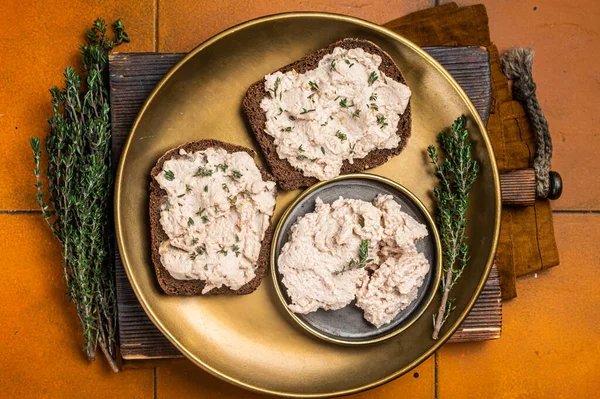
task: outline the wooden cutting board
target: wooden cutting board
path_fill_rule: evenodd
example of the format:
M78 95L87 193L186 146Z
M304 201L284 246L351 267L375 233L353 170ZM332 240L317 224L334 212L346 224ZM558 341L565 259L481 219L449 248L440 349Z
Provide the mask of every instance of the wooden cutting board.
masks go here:
M115 169L134 120L148 95L163 76L184 54L138 53L116 53L109 56L109 64L111 99L113 165ZM117 249L115 255L120 351L124 360L174 358L183 356L154 325L147 316L135 295L127 277ZM430 47L424 49L440 62L461 85L476 107L485 123L489 115L491 96L491 86L488 55L485 49L474 47ZM499 338L501 333L502 315L499 275L495 265L482 293L471 312L449 342L479 341Z

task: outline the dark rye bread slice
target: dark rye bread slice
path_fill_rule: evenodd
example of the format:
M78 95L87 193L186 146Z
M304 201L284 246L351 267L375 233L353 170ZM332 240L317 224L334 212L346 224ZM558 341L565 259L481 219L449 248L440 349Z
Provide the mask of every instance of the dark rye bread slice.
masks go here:
M304 176L302 172L292 167L286 159L280 159L277 153L274 138L265 132L266 116L259 105L266 94L264 78L249 87L242 103L243 109L270 169L281 187L285 190L293 190L298 188L311 186L319 181L317 178ZM383 59L379 68L386 76L406 85L404 77L390 56L372 42L361 39L346 38L308 55L297 61L277 70L283 73L293 70L303 73L317 68L320 60L327 54L331 54L336 47L341 47L347 49L360 48L369 53L378 55ZM399 154L405 146L411 133L411 104L410 99L406 109L400 118L397 128L397 134L400 138L398 147L391 149L380 149L374 150L361 159L354 159L353 165L344 160L341 170L341 174L353 173L376 167L385 163L393 156Z
M222 148L229 153L244 152L255 158L257 154L252 149L215 140L208 139L199 141L187 143L169 151L162 156L151 171L149 207L151 236L151 256L159 284L165 293L169 295L216 295L233 294L240 295L252 293L260 284L266 273L269 263L270 248L272 237L272 226L268 227L262 242L257 265L255 278L237 290L233 290L225 286L213 289L205 294L201 294L205 284L203 280L179 280L174 278L161 263L159 251L160 244L169 238L164 231L160 222L160 207L167 193L161 188L155 178L162 170L164 162L170 159L176 159L180 157L179 150L183 149L189 153L211 148ZM276 181L263 167L258 166L264 180Z

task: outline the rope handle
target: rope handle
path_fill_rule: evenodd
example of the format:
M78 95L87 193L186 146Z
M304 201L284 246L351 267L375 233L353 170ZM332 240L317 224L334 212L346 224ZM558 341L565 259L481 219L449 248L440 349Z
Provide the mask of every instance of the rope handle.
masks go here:
M502 69L507 78L513 80L513 95L514 99L523 103L527 114L533 127L536 137L536 152L533 164L536 180L536 193L538 198L544 198L557 199L562 194L562 180L557 172L551 171L551 161L553 149L548 123L542 111L536 95L536 86L532 76L534 51L530 48L513 47L500 58Z

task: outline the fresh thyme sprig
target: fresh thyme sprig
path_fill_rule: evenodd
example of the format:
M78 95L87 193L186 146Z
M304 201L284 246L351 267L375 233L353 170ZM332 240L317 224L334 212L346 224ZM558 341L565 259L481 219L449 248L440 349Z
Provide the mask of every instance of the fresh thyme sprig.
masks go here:
M116 363L116 304L112 239L110 231L110 207L112 196L109 93L106 81L108 52L129 39L120 20L112 24L115 36L112 41L106 34L107 26L104 20L98 18L86 35L87 43L81 46L82 62L81 75L71 67L65 68L65 89L54 87L50 90L54 115L48 119L50 131L45 141L45 147L48 157L47 175L50 206L45 202L40 164L42 150L39 138L32 138L30 142L34 157L37 197L44 218L62 245L64 275L68 289L68 295L75 305L82 326L85 343L84 347L89 360L94 361L97 347L101 348L114 371L118 371Z
M333 275L338 275L350 270L355 269L361 269L365 267L374 260L367 257L369 256L368 251L369 240L362 240L359 249L359 260L353 259L345 266L340 270L334 272Z
M453 124L449 132L441 132L438 141L441 150L446 158L441 162L434 146L428 146L428 153L440 183L439 187L435 188L434 192L438 205L438 224L442 241L444 265L441 286L442 302L437 314L433 319L434 327L432 338L438 339L441 328L451 313L455 309L454 298L449 297L450 292L460 277L469 260L466 231L467 221L466 214L469 203L468 196L471 188L477 177L479 170L477 162L472 159L471 146L469 139L469 133L466 127L466 118L462 115Z

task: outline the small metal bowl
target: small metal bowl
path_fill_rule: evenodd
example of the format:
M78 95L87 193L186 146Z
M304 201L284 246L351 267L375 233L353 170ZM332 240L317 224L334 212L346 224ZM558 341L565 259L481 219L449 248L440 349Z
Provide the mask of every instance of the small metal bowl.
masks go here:
M409 328L424 312L431 303L437 291L442 272L441 242L433 219L421 201L408 190L396 182L380 176L361 173L343 175L328 181L320 182L307 189L296 198L283 214L275 230L270 254L272 276L278 296L290 316L301 326L313 335L333 343L349 345L360 345L376 343L392 337ZM277 269L277 261L282 247L288 239L290 228L296 222L297 218L314 211L315 201L318 196L326 203L331 203L340 197L358 199L370 202L379 194L390 194L402 206L402 210L427 227L429 235L417 242L417 248L430 262L431 268L418 292L417 298L388 324L377 328L366 321L363 316L363 311L357 307L353 303L341 309L326 311L322 309L304 315L294 313L287 307L291 301L282 282L282 277Z

